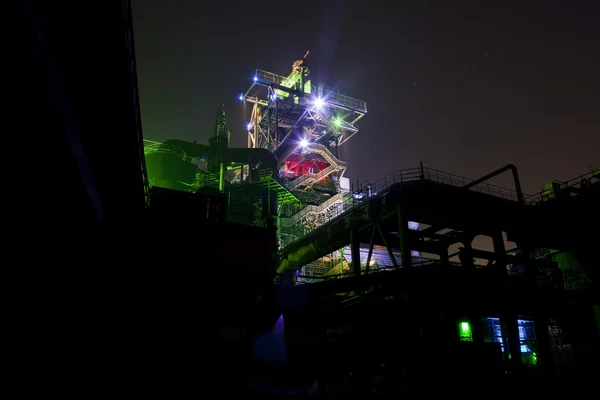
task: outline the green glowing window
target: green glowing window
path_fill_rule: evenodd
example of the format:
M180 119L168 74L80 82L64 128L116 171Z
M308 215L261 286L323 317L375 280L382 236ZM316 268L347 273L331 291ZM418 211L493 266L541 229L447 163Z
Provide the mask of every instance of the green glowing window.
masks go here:
M463 321L458 323L459 337L460 341L472 341L472 334L471 325L469 322Z

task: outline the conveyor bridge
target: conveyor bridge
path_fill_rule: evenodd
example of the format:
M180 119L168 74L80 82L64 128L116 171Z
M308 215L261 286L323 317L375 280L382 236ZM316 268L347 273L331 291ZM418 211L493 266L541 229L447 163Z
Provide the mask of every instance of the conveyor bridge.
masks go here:
M431 247L431 242L426 246L417 238L418 232L408 232L408 221L416 221L433 226L463 232L478 227L480 231L508 231L523 206L518 190L511 190L484 182L479 183L469 179L429 168L422 167L395 171L377 182L366 184L359 190L345 196L340 205L335 208L330 220L313 230L301 224L301 218L293 218L287 222L286 231L290 232L289 223L297 223L296 240L285 246L280 252L279 273L297 269L319 258L354 242L384 245L391 252L392 246L406 254L403 264L410 263L410 245L412 250L420 250L414 246ZM428 252L433 249L422 250Z

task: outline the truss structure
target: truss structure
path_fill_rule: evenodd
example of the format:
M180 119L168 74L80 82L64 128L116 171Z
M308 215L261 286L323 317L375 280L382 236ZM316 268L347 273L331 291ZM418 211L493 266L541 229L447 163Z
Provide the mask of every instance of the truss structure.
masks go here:
M280 214L280 245L285 246L310 231L322 225L342 212L344 199L350 194L341 182L347 165L339 159L339 148L359 131L358 121L367 114L367 105L365 101L347 96L332 88L312 82L309 78L310 71L306 63L307 52L304 58L295 62L289 75L283 76L259 69L255 70L251 85L246 92L239 95L239 100L253 105L249 122L247 126L249 148L263 148L273 152L277 157L280 169L279 175L285 187L303 201L304 207Z
M302 120L309 119L313 120L317 123L311 138L316 142L339 146L358 132L357 122L368 112L366 102L341 94L333 89L324 86L313 84L310 80L306 80L305 72L293 70L290 75L286 77L262 70L257 69L253 78L253 83L247 91L240 96L241 100L254 104L248 128L248 147L254 148L259 147L275 151L290 135Z

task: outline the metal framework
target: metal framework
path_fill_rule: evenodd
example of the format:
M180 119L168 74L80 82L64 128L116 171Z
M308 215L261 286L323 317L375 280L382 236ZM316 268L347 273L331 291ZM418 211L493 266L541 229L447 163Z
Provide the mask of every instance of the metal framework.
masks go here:
M248 90L240 96L239 100L254 104L248 125L248 148L266 148L276 154L279 164L279 176L288 190L296 195L302 202L301 208L280 210L279 230L280 236L280 245L284 246L298 239L304 230L312 230L332 219L342 211L344 199L349 193L348 185L342 183L346 165L339 157L339 147L359 131L357 122L367 113L367 102L341 94L337 90L312 82L309 78L310 71L306 61L307 54L293 64L291 74L284 76L258 69L255 72L252 83ZM324 266L343 263L343 251L338 250L324 259L305 267L304 273L313 275L311 271L323 271Z
M338 146L342 144L359 131L357 123L367 112L366 102L343 95L331 88L323 86L312 84L310 80L303 81L304 75L300 72L294 71L287 77L257 69L253 78L253 83L241 99L254 104L248 130L249 147L263 147L274 151L279 146L281 138L287 136L302 118L313 118L317 123L316 138L329 137L336 137ZM256 92L256 87L263 87L261 93ZM280 129L287 130L282 136Z
M313 154L330 166L336 165L328 171L342 173L346 165L341 165L337 159L337 149L358 131L357 123L367 112L366 102L343 95L331 88L313 83L308 79L309 69L305 63L305 58L294 63L292 71L287 77L257 69L250 87L245 93L240 95L240 100L254 104L248 126L248 148L265 148L277 154L280 163L284 164L293 153ZM288 176L301 177L304 173L295 171ZM325 174L314 176L309 181L322 179Z

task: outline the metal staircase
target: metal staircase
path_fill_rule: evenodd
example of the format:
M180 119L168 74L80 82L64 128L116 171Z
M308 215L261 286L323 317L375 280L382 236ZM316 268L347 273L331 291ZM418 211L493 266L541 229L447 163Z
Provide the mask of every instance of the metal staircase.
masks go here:
M336 194L324 202L317 206L311 205L307 206L299 212L295 214L291 217L283 220L285 225L291 225L297 222L302 218L307 216L310 214L318 214L323 213L329 208L339 204L343 204L343 196L340 192Z
M319 181L334 172L343 172L346 168L346 163L337 159L325 145L314 143L309 143L306 148L310 152L318 154L330 165L318 173L307 173L290 182L287 187L290 191L304 185Z

